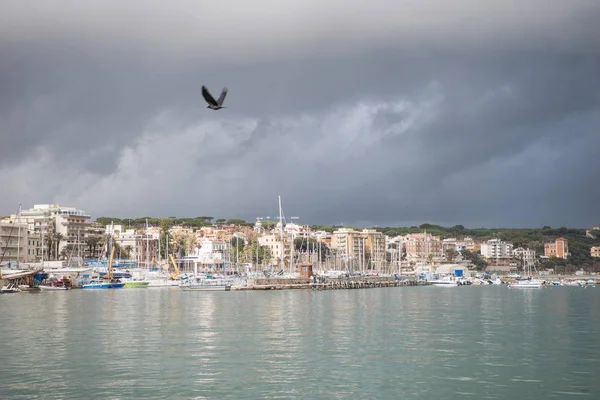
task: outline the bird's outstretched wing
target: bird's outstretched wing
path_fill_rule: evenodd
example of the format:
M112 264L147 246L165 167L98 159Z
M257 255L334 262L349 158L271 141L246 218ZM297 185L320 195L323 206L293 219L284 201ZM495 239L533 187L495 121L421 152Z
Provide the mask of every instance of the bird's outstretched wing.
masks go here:
M227 94L228 90L226 87L224 88L223 88L222 92L219 97L217 101L218 105L221 106L222 106L223 103Z
M218 106L218 104L209 92L207 88L203 85L202 88L202 94L207 103L208 103L213 106Z

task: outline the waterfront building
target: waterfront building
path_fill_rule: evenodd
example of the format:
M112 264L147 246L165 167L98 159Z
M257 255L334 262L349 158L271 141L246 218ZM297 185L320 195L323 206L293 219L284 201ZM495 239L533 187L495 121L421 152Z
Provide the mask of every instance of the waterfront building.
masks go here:
M0 254L2 254L2 260L3 264L7 262L22 262L33 261L33 259L29 257L30 249L29 241L30 241L27 230L27 224L23 223L8 221L2 221L0 224Z
M544 255L548 257L555 257L565 259L569 256L568 241L567 239L561 237L557 239L556 238L555 242L549 243L544 243Z
M504 259L504 260L512 258L513 244L502 241L499 239L490 239L485 243L481 244L481 254L484 258L488 259Z
M600 257L600 246L593 246L595 247L591 247L591 257Z

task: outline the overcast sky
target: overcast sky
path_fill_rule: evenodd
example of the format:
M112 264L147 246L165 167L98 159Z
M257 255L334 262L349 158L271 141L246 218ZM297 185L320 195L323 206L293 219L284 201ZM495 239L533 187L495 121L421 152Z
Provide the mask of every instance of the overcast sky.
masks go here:
M591 226L600 222L600 4L595 0L530 0L526 2L466 0L336 0L174 1L162 2L105 0L29 2L6 0L0 3L0 216L44 202L79 207L95 217L200 216L253 219L278 214L277 196L281 194L285 216L299 216L299 223L394 226L433 223L479 227ZM205 83L215 96L227 85L226 110L208 110L200 92Z

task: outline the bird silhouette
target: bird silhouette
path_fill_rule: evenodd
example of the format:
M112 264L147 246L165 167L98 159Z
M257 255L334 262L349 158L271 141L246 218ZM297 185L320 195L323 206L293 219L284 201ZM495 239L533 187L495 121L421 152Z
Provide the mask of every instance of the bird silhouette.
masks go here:
M228 90L227 88L223 88L223 89L218 99L216 101L214 98L210 93L207 88L203 85L202 88L202 94L204 98L208 104L207 108L213 109L214 110L218 110L222 108L227 108L222 106L223 103L227 94Z

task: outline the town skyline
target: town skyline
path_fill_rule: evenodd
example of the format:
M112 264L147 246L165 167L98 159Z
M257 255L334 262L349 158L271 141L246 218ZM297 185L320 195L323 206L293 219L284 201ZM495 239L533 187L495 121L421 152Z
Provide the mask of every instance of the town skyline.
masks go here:
M417 228L423 225L433 225L448 228L456 226L462 226L467 229L540 229L545 227L556 228L560 228L589 229L590 227L599 225L598 221L592 220L583 226L565 225L552 225L549 223L545 223L538 226L517 226L469 225L461 223L449 223L445 224L432 221L412 221L396 223L370 223L362 221L346 222L317 221L313 220L306 221L295 214L284 214L284 220L288 222L293 222L303 225L313 226L350 227L373 228L373 227L406 228ZM82 207L68 205L64 205L59 203L42 203L38 202L29 206L32 208L36 205L56 205L61 207L74 208L84 211L89 216L91 221L95 221L100 218L113 218L121 220L138 220L146 218L153 219L191 219L205 217L211 217L212 222L219 220L229 221L230 220L238 220L243 221L248 224L254 224L259 217L261 220L278 222L279 218L278 214L274 213L257 216L240 216L239 214L232 216L225 216L217 214L213 216L207 213L198 213L186 216L174 213L161 215L96 215ZM0 217L8 217L18 213L18 208L12 212L5 211L0 213ZM25 205L21 204L22 209L26 209Z

